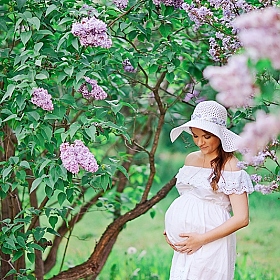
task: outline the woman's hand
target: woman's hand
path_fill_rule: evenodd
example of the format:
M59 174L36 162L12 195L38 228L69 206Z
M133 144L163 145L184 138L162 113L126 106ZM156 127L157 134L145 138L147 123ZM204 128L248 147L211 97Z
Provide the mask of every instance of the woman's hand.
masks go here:
M192 254L202 247L204 244L204 242L203 235L198 233L184 233L180 234L180 237L185 238L184 240L173 245L177 246L176 247L176 251L183 253Z
M177 248L173 245L175 244L171 243L167 236L166 232L165 230L163 234L165 237L165 239L167 243L171 246L173 250L177 251Z

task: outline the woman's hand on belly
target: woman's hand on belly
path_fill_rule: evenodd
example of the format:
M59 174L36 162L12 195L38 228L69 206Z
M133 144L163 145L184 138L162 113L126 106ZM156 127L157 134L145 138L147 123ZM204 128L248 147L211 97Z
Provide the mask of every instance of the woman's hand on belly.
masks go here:
M163 234L165 237L165 239L167 243L171 246L173 250L177 251L177 249L174 245L168 238L165 230Z
M201 248L204 244L203 234L195 233L183 233L179 235L181 236L179 237L185 238L184 240L173 245L177 246L176 247L176 251L183 253L192 254Z

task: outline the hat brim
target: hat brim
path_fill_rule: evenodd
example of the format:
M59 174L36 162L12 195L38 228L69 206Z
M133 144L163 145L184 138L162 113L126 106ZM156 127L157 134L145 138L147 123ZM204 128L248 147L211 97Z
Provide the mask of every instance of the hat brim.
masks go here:
M178 127L172 129L170 133L170 137L172 142L174 142L180 135L183 131L188 132L186 133L192 134L190 128L193 127L201 129L211 133L218 137L221 141L222 146L224 151L227 152L232 152L238 150L238 146L237 144L241 137L228 129L224 126L216 124L215 123L203 120L192 120Z

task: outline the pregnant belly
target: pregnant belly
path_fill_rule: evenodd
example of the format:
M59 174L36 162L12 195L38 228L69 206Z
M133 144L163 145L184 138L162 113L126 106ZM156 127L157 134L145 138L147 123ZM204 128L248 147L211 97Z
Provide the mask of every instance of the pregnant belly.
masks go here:
M167 236L172 243L180 242L184 239L179 236L182 233L192 233L190 232L204 233L218 226L224 222L229 218L229 213L219 206L201 199L191 196L187 196L183 195L174 200L168 209L165 215L165 229Z

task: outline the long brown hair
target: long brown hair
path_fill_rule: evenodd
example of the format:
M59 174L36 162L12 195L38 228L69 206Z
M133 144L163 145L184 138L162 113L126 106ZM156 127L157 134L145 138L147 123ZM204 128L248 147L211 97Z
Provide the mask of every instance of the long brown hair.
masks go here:
M226 163L229 159L233 157L233 152L225 152L223 149L221 143L218 148L218 156L212 160L210 162L212 168L212 172L209 177L208 179L211 180L210 184L213 190L216 191L218 188L218 183L221 176L222 170L223 170Z

